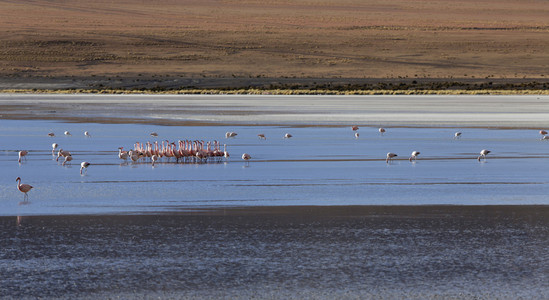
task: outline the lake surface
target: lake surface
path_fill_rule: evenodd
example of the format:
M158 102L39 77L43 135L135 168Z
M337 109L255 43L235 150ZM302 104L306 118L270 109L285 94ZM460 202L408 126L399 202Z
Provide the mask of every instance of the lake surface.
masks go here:
M218 214L202 215L55 216L0 217L0 291L3 299L110 299L114 298L131 299L454 299L547 299L549 295L549 210L547 206L534 207L524 206L460 206L362 207L305 207L290 209L249 209Z
M358 140L347 123L338 119L352 113L352 108L323 122L288 121L292 116L291 101L287 101L279 123L256 125L231 122L239 112L231 111L229 121L209 120L177 121L180 111L164 111L156 120L150 111L126 110L121 114L108 103L87 103L97 109L95 116L80 108L75 119L62 100L50 113L50 104L31 105L27 113L24 105L4 105L0 96L1 119L0 126L0 299L101 299L110 298L265 299L548 299L549 286L549 175L549 142L540 140L539 129L527 127L513 128L483 124L474 113L466 116L476 127L433 127L413 116L415 126L387 126L382 137L375 122L360 126ZM172 140L214 140L227 145L230 159L203 163L178 163L161 159L153 168L150 161L124 162L117 157L118 146L130 150L136 142ZM73 154L73 162L64 166L52 156L52 142ZM504 117L493 115L499 125L511 117L518 125L530 123L498 106ZM544 104L536 98L526 98L524 117ZM18 177L33 187L26 202L14 179ZM212 105L207 117L223 115L222 110ZM28 157L19 164L17 150L29 150ZM482 149L492 150L486 160L476 160ZM393 162L385 163L387 151L399 154ZM79 172L82 160L92 163L82 176ZM545 113L543 109L532 118L537 126ZM421 151L417 161L407 161L412 151ZM249 110L257 121L264 111ZM248 152L253 158L247 163L239 157ZM227 131L238 132L236 138L224 138ZM48 97L25 95L24 99L43 99ZM453 138L456 131L463 132L459 140ZM258 139L259 132L265 134L267 140ZM482 116L491 114L486 105ZM306 115L318 117L326 111ZM389 107L382 115L392 115ZM285 132L294 136L284 140Z
M0 204L0 215L89 214L120 213L152 213L216 207L297 205L506 205L549 204L549 178L546 167L549 163L549 142L541 141L537 130L519 130L435 128L389 128L382 137L375 127L363 127L358 130L360 137L356 140L350 127L207 126L165 126L134 124L67 123L48 121L0 120ZM197 164L162 160L153 167L150 162L125 163L117 157L117 147L132 149L135 142L176 141L181 139L215 141L226 144L231 157L226 161ZM63 166L52 155L51 146L53 142L73 154L74 159L71 164ZM16 189L16 177L33 186L27 202L21 203L24 195ZM16 152L21 149L29 150L28 158L19 165ZM82 160L92 163L83 177L78 173ZM476 161L481 149L492 150L485 161ZM398 154L397 160L387 164L385 158L388 151ZM411 152L416 150L421 152L416 163L407 161ZM247 164L239 157L245 152L253 157ZM224 138L227 131L238 132L235 138ZM454 132L463 131L461 140L453 140ZM267 140L259 140L257 133L265 133ZM289 139L282 138L287 131L294 136ZM49 131L57 134L53 138L46 136ZM148 135L153 131L160 135L156 138ZM86 138L83 131L89 131L92 137ZM73 136L64 136L63 131L70 131Z

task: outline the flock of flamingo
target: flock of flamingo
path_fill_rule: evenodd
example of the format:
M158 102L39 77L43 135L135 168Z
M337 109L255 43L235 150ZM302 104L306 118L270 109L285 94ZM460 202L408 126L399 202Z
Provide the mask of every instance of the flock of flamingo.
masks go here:
M157 161L163 158L169 159L173 158L178 162L206 163L213 160L218 162L223 159L227 160L230 156L227 150L227 145L223 144L223 151L221 151L219 141L207 142L200 140L179 140L177 143L166 140L159 143L158 141L153 143L149 142L144 143L136 142L133 149L124 152L123 147L119 147L118 158L127 161L128 159L134 162L146 159L150 160L153 167ZM24 194L24 201L28 201L28 192L34 187L30 185L21 183L21 177L16 177L17 189ZM63 157L63 165L72 161L72 157L71 153L62 149L58 149L56 161ZM482 159L486 160L486 156L492 151L483 148L477 158L478 162ZM84 161L80 163L80 175L86 172L91 163ZM25 159L29 152L25 150L18 151L18 162L20 163ZM386 163L388 163L398 156L396 153L388 152L386 156ZM413 151L409 158L409 162L416 161L421 152ZM549 140L548 132L544 130L540 130L541 140ZM354 125L350 127L354 133L355 138L359 138L358 130L360 126ZM241 157L247 164L252 157L247 153L243 153ZM233 138L237 136L237 132L226 132L225 138ZM52 155L55 156L55 152L59 145L56 143L52 143ZM461 139L462 133L460 132L455 132L453 139ZM379 128L378 130L381 136L387 131L383 128ZM266 140L265 134L257 134L259 139ZM284 139L292 138L292 134L286 133ZM153 137L158 137L158 133L153 132L149 135ZM65 136L71 136L70 131L64 131ZM85 130L84 135L89 138L91 134ZM54 133L50 132L47 136L54 137Z

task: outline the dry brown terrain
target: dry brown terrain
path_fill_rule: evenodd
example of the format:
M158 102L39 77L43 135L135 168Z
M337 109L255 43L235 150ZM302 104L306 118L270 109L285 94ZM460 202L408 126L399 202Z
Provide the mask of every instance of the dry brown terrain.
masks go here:
M460 0L405 1L343 0L290 0L250 1L177 0L143 1L134 0L106 1L75 0L27 1L0 1L0 74L5 81L17 78L82 78L86 77L119 78L191 78L214 80L218 78L325 78L383 79L390 78L462 80L480 79L533 80L547 81L549 74L549 1L495 0L480 1Z

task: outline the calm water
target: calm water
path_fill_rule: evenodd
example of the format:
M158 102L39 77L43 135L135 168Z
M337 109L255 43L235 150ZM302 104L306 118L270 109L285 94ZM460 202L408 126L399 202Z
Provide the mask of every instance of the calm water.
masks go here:
M549 295L549 211L548 207L462 206L435 206L391 207L305 208L268 213L259 209L243 212L208 215L55 216L0 217L0 291L3 299L46 298L119 298L266 299L547 299Z
M308 128L195 126L189 127L128 124L88 124L41 121L0 121L0 215L143 213L186 210L207 207L237 206L320 205L402 205L453 204L458 205L549 204L549 179L546 166L549 162L549 142L541 141L537 130L515 130L440 128L389 128L384 136L380 136L376 128L361 127L359 139L355 139L349 127L312 127ZM184 139L217 140L227 145L231 156L229 162L197 164L160 163L153 168L149 162L122 164L117 155L117 147L132 148L135 142L161 141L166 139L173 141ZM54 141L74 155L72 165L62 166L51 156L51 145ZM18 176L35 187L29 194L29 203L20 203L24 196L16 188L15 180ZM29 150L28 160L18 165L16 152L20 149ZM476 159L481 148L491 150L487 160L479 163ZM386 165L384 156L390 151L398 154L400 159ZM92 162L85 176L79 176L80 161ZM421 152L417 163L410 163L407 159L414 149ZM245 152L251 154L253 160L247 165L239 157ZM226 131L237 131L237 138L225 139ZM461 140L452 140L456 130L464 132ZM258 132L267 135L266 142L257 138ZM282 139L286 131L294 135L292 139ZM147 135L153 131L160 133L158 139ZM66 129L74 135L68 138L62 134ZM51 130L58 135L53 138L46 136ZM91 133L91 139L83 135L85 129Z
M375 127L360 127L360 139L355 139L350 127L161 126L137 124L106 124L0 120L0 296L7 299L44 298L184 298L355 299L359 298L456 299L545 299L549 297L549 210L548 183L549 143L541 141L537 130L509 130L457 128L391 128L381 137ZM117 158L117 147L132 148L136 141L218 140L227 145L231 156L225 163L181 164L163 161L153 168L150 163L124 163ZM50 155L53 141L74 154L72 165L63 166ZM15 186L17 177L34 186L27 203ZM81 160L93 163L83 177L78 173ZM19 164L16 157L19 149L29 150L28 159ZM399 154L398 160L386 165L384 156L390 151ZM492 150L486 161L476 161L480 149ZM413 150L421 151L418 162L410 163L407 159ZM245 151L254 157L248 165L239 158ZM227 130L239 133L235 139L225 139ZM461 140L452 140L455 131L464 132ZM265 133L267 141L258 140L257 133ZM69 138L63 135L65 129L73 133ZM287 131L295 137L282 139ZM158 139L148 135L158 131ZM82 135L87 129L93 137ZM52 130L57 137L46 136Z

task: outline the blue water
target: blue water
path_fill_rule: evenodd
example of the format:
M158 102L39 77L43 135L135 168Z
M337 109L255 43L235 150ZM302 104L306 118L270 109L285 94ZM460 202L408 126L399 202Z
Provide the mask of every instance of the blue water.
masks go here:
M469 205L511 205L549 204L549 179L546 166L549 162L549 142L541 141L537 130L514 130L459 128L389 128L382 137L374 127L360 127L360 139L355 139L351 127L204 126L165 126L134 124L71 123L47 121L0 120L0 216L25 215L132 213L151 213L167 211L182 211L208 207L306 205L422 205L430 204ZM227 146L231 156L228 161L194 164L162 161L153 168L149 162L124 164L117 156L117 147L131 149L135 142L158 141L180 139L219 141ZM73 163L64 167L52 157L50 145L54 142L73 154ZM16 189L16 177L33 186L27 202L23 202L23 194ZM29 150L28 158L19 164L17 160L17 150ZM84 177L79 174L80 161L92 163ZM413 150L421 151L418 162L410 163L407 159ZM398 159L386 165L385 158L388 151L399 154ZM492 150L485 162L476 159L482 149ZM247 164L239 158L245 152L251 154L252 160ZM227 131L238 132L236 138L224 138ZM456 131L464 132L460 140L452 139ZM258 140L257 133L265 133L267 140ZM294 136L290 139L282 138L287 131ZM70 131L73 136L64 136L63 131ZM92 137L85 137L83 131L89 131ZM160 135L156 138L149 135L153 131ZM54 132L56 137L48 137L47 132Z

